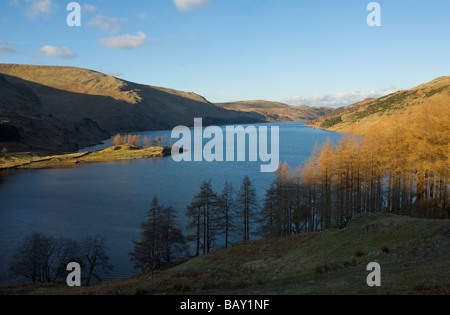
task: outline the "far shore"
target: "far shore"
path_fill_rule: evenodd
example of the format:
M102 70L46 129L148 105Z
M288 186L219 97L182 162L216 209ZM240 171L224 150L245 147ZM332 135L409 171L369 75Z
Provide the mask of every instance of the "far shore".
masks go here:
M146 148L142 148L127 144L123 145L110 147L102 150L76 153L59 155L44 156L39 156L33 153L15 153L0 155L0 170L17 169L37 169L60 168L66 168L73 167L85 164L96 163L120 161L156 158L163 158L171 155L172 151L172 147L157 146Z

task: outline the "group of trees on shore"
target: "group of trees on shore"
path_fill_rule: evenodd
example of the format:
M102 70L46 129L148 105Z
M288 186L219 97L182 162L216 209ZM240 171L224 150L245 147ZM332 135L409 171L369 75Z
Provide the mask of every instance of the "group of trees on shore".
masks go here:
M258 201L256 195L256 191L249 178L245 177L239 191L235 191L233 185L226 181L223 190L220 194L213 190L211 180L203 182L198 193L187 208L185 215L188 220L186 228L192 234L184 235L178 221L175 209L161 205L159 199L155 196L142 226L141 239L134 242L134 250L130 253L137 269L150 270L165 264L169 264L188 255L188 243L193 244L194 256L204 255L221 248L227 248L234 243L248 241L253 233L252 229L254 216L258 209Z
M67 265L72 262L79 263L83 271L84 285L89 286L94 278L101 282L100 272L104 272L113 268L109 263L109 258L106 252L106 245L105 238L99 235L86 237L82 242L77 242L69 238L57 238L40 233L32 233L24 238L23 242L15 252L9 268L10 272L24 280L34 283L38 282L42 283L60 281L65 281L67 276Z
M126 135L117 134L113 139L113 146L130 145L137 147L144 148L144 149L149 148L153 146L168 146L173 144L172 139L169 139L167 135L161 136L154 139L150 137L144 137L143 139L141 135L137 135L125 134Z
M356 214L369 212L374 213L378 212L427 218L446 219L450 218L449 192L450 174L450 152L449 111L444 106L429 108L425 105L419 112L411 113L409 121L393 126L386 126L382 129L373 131L364 137L359 137L344 135L336 145L329 140L321 146L317 145L308 161L295 170L291 170L288 164L280 165L274 183L267 191L262 213L261 226L262 235L273 237L316 231L333 227L345 227Z
M280 164L273 183L267 190L262 205L257 197L257 192L247 175L238 191L227 181L221 193L214 192L211 180L204 181L186 210L188 236L183 234L174 208L161 205L159 199L155 196L142 226L141 240L134 242L134 250L130 253L138 269L150 270L176 261L188 256L188 243L193 245L193 256L205 255L220 248L227 248L233 244L248 241L254 236L266 238L281 237L318 231L330 228L345 228L355 216L362 213L388 213L418 217L450 219L449 189L450 179L450 140L448 111L429 111L424 106L422 112L414 113L422 119L412 119L409 123L369 134L364 137L344 136L335 144L328 139L323 145L316 145L309 160L293 171L287 163ZM69 248L81 248L69 240L58 240L33 234L24 243L17 253L10 271L36 281L53 281L61 276L63 263L70 257L79 257L89 269L88 285L95 266L107 267L101 239L90 239L84 243L96 245L99 260L93 264L85 245L81 255L76 256ZM114 140L115 145L141 143L139 136L117 136ZM152 141L167 142L167 137ZM143 141L148 144L150 138Z
M186 215L188 219L187 230L191 232L186 238L194 247L196 256L207 254L219 248L226 248L235 242L245 242L250 240L251 234L266 238L288 236L331 228L345 228L355 216L362 213L388 213L418 217L446 219L450 218L449 192L450 176L449 164L450 158L450 135L448 127L448 110L441 108L428 109L425 105L420 111L410 114L413 118L407 123L387 127L362 137L344 135L336 144L328 139L323 145L316 145L309 160L293 171L287 163L280 164L273 183L267 190L261 207L254 188L249 178L245 178L239 190L235 192L231 184L226 183L221 194L216 193L212 187L211 180L203 182L198 193L187 208Z
M226 182L222 191L220 194L215 192L212 187L211 180L203 182L201 186L200 191L194 198L192 202L187 208L186 215L189 221L187 226L188 230L194 232L188 236L189 240L195 244L195 255L197 256L206 254L218 248L227 248L235 241L245 242L250 240L253 219L258 209L258 200L256 195L256 191L248 177L246 175L239 190L235 192L233 185Z

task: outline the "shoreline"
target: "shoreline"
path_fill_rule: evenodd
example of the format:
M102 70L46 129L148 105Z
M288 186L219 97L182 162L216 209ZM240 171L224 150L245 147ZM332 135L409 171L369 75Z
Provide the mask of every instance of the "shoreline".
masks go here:
M144 149L126 144L128 145L115 146L96 151L92 151L48 156L44 157L40 157L33 153L27 154L13 154L0 157L3 161L0 165L0 170L31 169L40 169L67 168L94 163L115 162L154 158L163 158L172 155L172 148L159 146Z

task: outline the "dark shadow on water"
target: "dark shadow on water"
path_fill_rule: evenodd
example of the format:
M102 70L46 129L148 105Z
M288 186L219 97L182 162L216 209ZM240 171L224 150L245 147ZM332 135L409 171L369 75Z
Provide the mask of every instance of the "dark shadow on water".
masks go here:
M0 186L6 182L9 178L15 175L17 175L21 173L23 171L19 170L0 170Z

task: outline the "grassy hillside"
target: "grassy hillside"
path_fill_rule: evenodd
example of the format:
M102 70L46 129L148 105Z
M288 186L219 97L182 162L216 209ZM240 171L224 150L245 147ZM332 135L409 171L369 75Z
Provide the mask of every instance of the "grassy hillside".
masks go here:
M139 84L123 80L97 72L85 69L65 67L0 64L0 71L10 82L22 84L32 89L40 100L43 108L56 117L71 120L88 118L98 123L100 127L109 131L136 131L160 129L169 129L179 125L192 125L195 117L203 117L206 124L260 122L264 120L263 116L247 115L241 112L228 111L212 104L197 94Z
M98 126L97 123L87 118L69 120L62 118L58 118L44 108L38 96L28 87L18 83L14 84L0 75L0 150L5 148L11 152L33 151L42 152L71 152L78 149L78 147L95 144L100 140L109 137L109 133Z
M169 268L126 279L103 283L87 288L71 289L63 285L32 285L16 286L0 289L0 294L104 294L108 292L124 294L302 294L450 294L450 270L447 265L450 258L450 221L415 219L407 217L390 215L371 215L367 214L354 220L347 228L339 230L330 230L287 238L254 241L194 259ZM366 284L366 279L369 273L365 270L369 262L379 262L382 268L382 286L378 288L369 288Z
M230 110L256 113L264 116L267 121L272 122L310 121L330 113L333 110L330 108L322 107L292 106L277 102L271 102L258 100L256 101L244 101L228 103L219 103L215 105Z
M446 113L450 112L450 76L438 78L430 82L405 91L399 91L377 99L368 99L344 108L340 108L325 116L308 123L309 126L331 130L339 132L365 135L376 130L381 131L390 126L397 125L407 125L409 120L417 116L420 119L417 113L422 112L425 107L430 111L440 111Z

